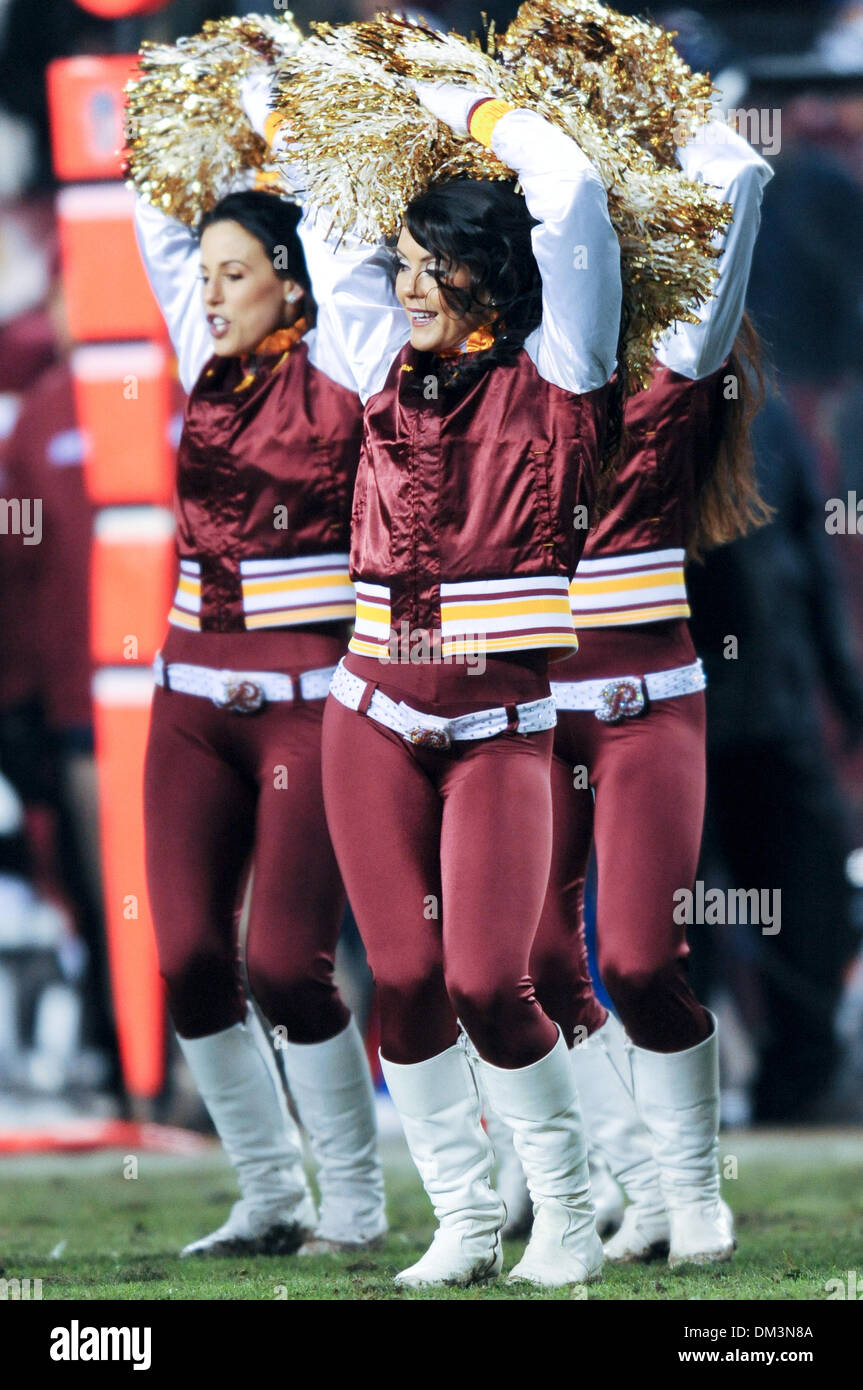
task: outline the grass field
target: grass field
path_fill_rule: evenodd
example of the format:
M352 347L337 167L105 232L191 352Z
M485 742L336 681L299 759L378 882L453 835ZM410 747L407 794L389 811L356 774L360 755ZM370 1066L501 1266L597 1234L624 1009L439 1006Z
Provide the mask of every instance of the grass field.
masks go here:
M236 1194L230 1171L218 1148L197 1159L139 1155L137 1179L123 1178L124 1155L117 1152L82 1156L0 1159L0 1277L42 1278L42 1299L201 1300L550 1300L570 1298L570 1290L543 1291L500 1283L468 1290L398 1291L391 1276L419 1256L434 1231L431 1212L400 1138L388 1137L384 1145L392 1233L381 1251L370 1254L313 1259L179 1260L176 1252L186 1242L220 1224ZM854 1131L722 1135L721 1149L726 1169L739 1175L723 1187L737 1217L739 1249L733 1263L712 1268L671 1271L664 1265L623 1268L607 1266L602 1284L589 1288L590 1300L825 1300L827 1281L856 1269L863 1292L863 1134ZM516 1242L506 1249L506 1268L513 1266L523 1247Z

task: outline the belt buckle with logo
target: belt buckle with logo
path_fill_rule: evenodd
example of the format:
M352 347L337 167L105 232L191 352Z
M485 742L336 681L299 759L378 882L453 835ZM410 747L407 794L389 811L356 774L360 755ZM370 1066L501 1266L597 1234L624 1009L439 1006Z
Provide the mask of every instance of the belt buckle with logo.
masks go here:
M253 713L261 709L264 703L265 698L263 690L258 683L249 680L226 682L222 697L214 699L213 703L218 707L240 714Z
M622 678L608 682L601 688L598 705L594 711L596 719L608 723L617 723L625 718L637 716L644 711L646 702L642 682L631 678Z
M442 751L449 749L453 741L452 735L448 729L443 727L425 727L419 726L410 730L408 734L411 743L417 746Z

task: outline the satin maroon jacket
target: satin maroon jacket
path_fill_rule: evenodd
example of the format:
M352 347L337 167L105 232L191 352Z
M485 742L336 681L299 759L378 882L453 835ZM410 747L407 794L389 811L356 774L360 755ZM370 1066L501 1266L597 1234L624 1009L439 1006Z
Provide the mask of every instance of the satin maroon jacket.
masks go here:
M584 546L586 527L578 525L575 507L592 508L604 434L607 387L579 395L544 381L524 350L512 365L494 367L461 390L441 390L439 399L425 399L424 382L433 380L434 360L406 345L396 357L385 385L366 405L365 438L357 478L352 523L351 574L357 589L357 626L350 648L362 655L381 655L391 630L440 629L444 656L469 648L495 651L548 646L571 650L575 645L567 588Z
M183 627L223 632L354 617L354 597L347 571L350 507L361 439L362 413L358 398L309 363L305 342L299 342L285 359L279 354L259 356L254 382L238 391L243 374L239 359L211 357L190 394L179 451L176 507L180 584L170 620Z
M605 501L601 518L588 536L584 554L569 590L576 628L632 624L690 616L684 577L685 554L692 540L697 518L697 498L705 463L714 456L722 426L726 371L724 367L699 380L692 380L657 364L650 387L629 398L624 409L628 448Z

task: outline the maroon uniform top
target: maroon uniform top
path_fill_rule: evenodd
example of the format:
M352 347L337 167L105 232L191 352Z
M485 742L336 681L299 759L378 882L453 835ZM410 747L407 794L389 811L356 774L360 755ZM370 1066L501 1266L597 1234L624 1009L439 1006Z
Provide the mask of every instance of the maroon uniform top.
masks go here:
M432 362L406 344L394 361L384 388L366 406L365 439L358 475L352 523L351 574L357 586L357 624L350 650L365 656L381 655L394 628L440 630L443 656L466 650L501 652L542 648L570 649L576 645L567 596L569 578L578 562L587 532L575 524L576 508L591 509L604 432L606 387L576 395L544 379L525 350L512 363L487 370L464 387L441 390L439 399L426 399L421 383Z
M723 236L714 293L699 310L696 322L676 322L656 343L656 367L650 388L630 398L625 408L629 450L615 480L609 506L589 537L570 591L574 620L579 631L685 619L690 616L683 567L697 522L697 497L718 446L726 396L740 388L725 367L740 325L764 188L772 173L767 163L738 135L720 120L713 120L676 153L685 175L713 187L718 197L732 205L733 217ZM575 664L559 675L575 678L579 667Z
M347 566L350 507L361 437L362 413L357 396L311 365L303 340L287 350L266 351L255 357L253 377L236 358L212 358L203 370L189 398L179 449L176 504L180 581L170 620L177 625L198 630L228 632L353 618L354 597Z

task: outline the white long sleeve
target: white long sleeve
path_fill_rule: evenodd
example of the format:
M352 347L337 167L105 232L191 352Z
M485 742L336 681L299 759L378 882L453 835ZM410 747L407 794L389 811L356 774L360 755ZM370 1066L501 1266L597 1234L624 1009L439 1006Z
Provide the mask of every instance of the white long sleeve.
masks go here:
M180 380L187 393L191 391L205 363L212 354L212 341L201 296L199 248L197 238L189 228L138 198L135 204L135 224L140 251L150 283L165 320L178 362Z
M525 341L525 348L543 378L571 392L582 393L604 386L615 369L622 293L619 243L609 217L605 190L597 172L575 142L535 112L520 109L506 113L493 128L492 150L519 178L529 210L539 224L532 230L532 246L542 279L542 323Z
M725 233L718 234L714 244L723 248L718 263L718 277L713 296L698 310L699 323L676 322L656 341L656 356L664 366L694 381L715 372L731 352L743 313L754 248L760 223L760 209L763 192L773 173L769 165L746 141L723 122L715 120L699 129L691 141L677 151L678 162L688 178L716 187L718 198L733 205L733 221Z

